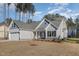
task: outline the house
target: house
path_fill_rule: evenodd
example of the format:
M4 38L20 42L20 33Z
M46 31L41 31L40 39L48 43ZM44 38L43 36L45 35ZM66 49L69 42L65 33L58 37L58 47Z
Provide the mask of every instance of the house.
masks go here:
M62 17L58 18L53 18L53 20L48 19L44 18L40 21L34 21L31 23L25 22L27 23L17 20L13 20L9 22L4 22L0 23L0 38L6 38L10 40L20 40L25 39L29 40L36 39L60 39L67 38L68 34L67 26L66 22L66 18Z
M29 23L25 23L21 21L15 20L12 21L8 29L9 31L9 40L17 40L28 39L26 40L30 39L28 40L35 39L58 39L56 38L60 39L67 38L67 26L65 20L65 18L57 18L52 21L49 20L44 18L41 22L35 22Z
M3 23L0 23L0 39L7 39L8 37L8 26L5 22L1 22Z

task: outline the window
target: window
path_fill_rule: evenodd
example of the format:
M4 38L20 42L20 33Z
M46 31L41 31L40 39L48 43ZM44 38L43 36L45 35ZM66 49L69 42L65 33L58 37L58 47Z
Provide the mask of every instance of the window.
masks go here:
M47 36L51 37L51 31L48 31L47 34Z
M56 31L52 31L52 36L56 36Z
M17 26L14 24L16 23L12 24L12 26L13 28Z
M48 37L51 37L56 36L56 31L48 31L47 34Z
M14 25L13 23L11 28L13 29L17 28L17 26L14 22Z

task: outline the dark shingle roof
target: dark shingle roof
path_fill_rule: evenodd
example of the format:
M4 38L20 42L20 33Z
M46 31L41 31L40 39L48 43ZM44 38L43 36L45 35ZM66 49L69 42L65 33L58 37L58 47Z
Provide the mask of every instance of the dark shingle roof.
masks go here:
M34 30L39 23L39 20L38 22L34 21L31 23L26 22L28 23L21 22L23 21L13 20L14 24L15 22L19 28L19 29L24 30L30 30L30 31Z
M4 25L9 26L12 20L10 19L6 19L6 20L0 23L0 26Z
M55 18L57 17L53 18L53 20L44 18L45 21L49 23L56 29L59 27L63 19L64 20L66 19L63 17L59 17ZM40 31L46 30L45 29L47 26L46 25L44 26L41 25L38 29L35 30Z
M66 19L63 17L59 17L57 18L53 18L53 20L48 20L47 18L48 23L49 22L57 28L58 28L60 24L60 23L63 22L61 21Z
M0 22L0 26L5 24L4 23L3 21L1 24Z

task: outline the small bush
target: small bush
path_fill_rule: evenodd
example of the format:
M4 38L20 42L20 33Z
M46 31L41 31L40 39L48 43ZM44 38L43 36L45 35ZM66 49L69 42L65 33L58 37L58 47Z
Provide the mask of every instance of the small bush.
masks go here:
M30 46L39 46L36 44L30 44Z
M75 42L78 43L79 43L79 39L78 41Z

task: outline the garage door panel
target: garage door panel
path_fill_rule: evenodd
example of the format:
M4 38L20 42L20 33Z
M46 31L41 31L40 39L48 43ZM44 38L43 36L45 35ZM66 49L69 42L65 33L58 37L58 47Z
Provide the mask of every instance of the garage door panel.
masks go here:
M12 40L19 40L19 33L17 32L11 32L9 35L9 39Z

